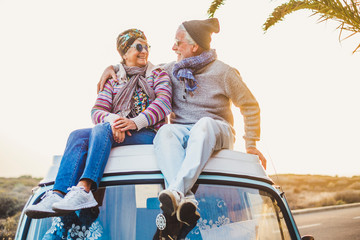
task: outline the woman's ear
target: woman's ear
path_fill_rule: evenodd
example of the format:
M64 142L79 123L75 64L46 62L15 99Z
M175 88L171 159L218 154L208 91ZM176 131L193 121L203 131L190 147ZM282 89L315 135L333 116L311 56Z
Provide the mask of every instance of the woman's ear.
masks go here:
M122 61L125 63L127 58L127 54L124 54L122 57Z

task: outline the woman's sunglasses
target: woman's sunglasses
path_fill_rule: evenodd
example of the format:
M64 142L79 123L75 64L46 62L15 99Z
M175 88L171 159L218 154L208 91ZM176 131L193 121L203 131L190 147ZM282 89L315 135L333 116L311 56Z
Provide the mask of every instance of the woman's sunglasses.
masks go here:
M131 45L130 48L135 48L138 52L142 52L143 48L144 49L148 52L149 52L150 46L146 44L144 45L143 45L139 43L137 44Z

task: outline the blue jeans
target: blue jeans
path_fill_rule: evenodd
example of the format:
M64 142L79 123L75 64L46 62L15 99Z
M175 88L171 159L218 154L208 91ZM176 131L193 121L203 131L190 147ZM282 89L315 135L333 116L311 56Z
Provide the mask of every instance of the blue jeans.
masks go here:
M53 189L58 190L64 193L67 193L67 188L74 186L82 179L89 179L93 181L92 189L95 190L99 185L112 147L140 144L152 144L156 133L153 130L144 128L139 131L130 131L133 136L125 136L125 140L121 143L115 142L113 136L111 127L109 123L101 123L103 124L98 124L92 128L75 130L70 134L60 165Z
M154 149L158 165L164 176L166 188L172 190L182 193L189 198L194 198L191 188L198 178L205 165L214 151L222 149L232 149L234 142L234 136L228 123L207 117L203 117L195 124L167 124L161 127L154 140Z

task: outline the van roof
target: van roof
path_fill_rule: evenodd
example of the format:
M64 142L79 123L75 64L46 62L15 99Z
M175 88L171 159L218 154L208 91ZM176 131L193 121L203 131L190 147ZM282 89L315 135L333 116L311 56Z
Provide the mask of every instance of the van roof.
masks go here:
M117 147L112 149L106 166L104 172L104 176L109 175L120 175L136 173L149 173L160 172L155 156L153 145L130 145ZM223 149L219 151L214 152L212 156L204 168L203 172L214 174L227 175L231 175L257 179L268 182L273 183L270 177L266 173L261 164L257 156L241 152ZM61 159L61 156L58 155L53 157L53 163L48 172L45 178L41 181L39 185L46 185L54 182L57 174Z

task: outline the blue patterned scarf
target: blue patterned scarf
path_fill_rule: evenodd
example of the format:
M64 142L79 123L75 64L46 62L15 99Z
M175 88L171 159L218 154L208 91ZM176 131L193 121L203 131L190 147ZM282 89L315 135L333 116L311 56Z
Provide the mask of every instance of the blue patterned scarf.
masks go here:
M197 82L193 74L195 72L200 69L204 67L208 64L212 62L217 59L217 55L215 49L211 49L208 51L206 51L197 56L186 58L175 64L173 70L173 74L175 78L181 81L184 81L185 83L186 90L191 92L192 94L197 88Z

